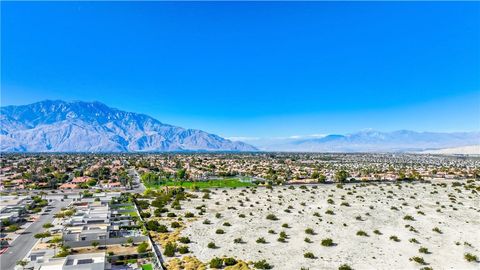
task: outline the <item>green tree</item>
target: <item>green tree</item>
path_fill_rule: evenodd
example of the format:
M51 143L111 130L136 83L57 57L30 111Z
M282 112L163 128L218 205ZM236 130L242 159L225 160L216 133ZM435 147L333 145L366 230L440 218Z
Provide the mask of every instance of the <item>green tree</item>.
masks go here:
M55 226L51 223L45 223L42 227L46 229L54 227Z
M11 224L13 225L10 225L7 227L7 231L10 232L15 232L21 228L16 224Z
M149 185L155 185L160 183L160 179L158 175L156 173L150 172L148 172L141 175L141 180L144 184Z
M58 243L62 242L62 237L54 237L48 242L54 244L58 244Z
M186 179L186 169L182 168L182 169L177 170L176 174L176 178L179 179L183 180Z
M33 236L37 239L40 239L41 243L42 242L44 238L50 237L52 235L48 232L44 232L42 233L38 233Z
M91 179L86 182L87 186L92 187L96 185L97 183L98 182L94 179Z
M146 226L148 230L157 231L160 225L158 222L159 221L153 220L149 220L148 222L147 220Z
M146 252L148 248L148 244L146 242L142 242L142 243L138 245L137 250L138 253L144 253Z
M349 176L349 173L348 172L344 170L341 170L336 172L334 177L335 181L340 182L345 182Z
M28 265L28 261L26 260L20 260L16 262L16 265L18 265L22 267L22 269L26 268L24 267Z
M0 223L0 226L1 224L3 228L4 227L11 225L11 223L9 219L2 219Z

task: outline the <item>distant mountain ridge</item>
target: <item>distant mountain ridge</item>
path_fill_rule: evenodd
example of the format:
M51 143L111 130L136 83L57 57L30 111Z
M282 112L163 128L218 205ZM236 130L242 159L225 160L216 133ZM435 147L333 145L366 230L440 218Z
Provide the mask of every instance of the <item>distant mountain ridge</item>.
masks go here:
M122 111L108 106L99 102L85 102L81 101L67 102L59 100L47 100L27 105L1 107L0 116L0 151L7 152L126 152L149 151L256 151L256 147L240 142L234 142L200 130L188 129L162 123L155 119L143 114Z
M333 134L320 137L280 139L266 144L255 144L251 142L254 146L241 142L233 141L199 130L183 128L163 123L147 115L129 112L109 107L103 103L77 101L71 102L47 100L27 105L0 107L0 151L5 152L101 152L190 151L257 151L258 149L267 151L316 152L439 152L434 150L452 148L465 149L480 145L480 132L459 132L455 133L419 132L404 130L385 132L367 130L345 135Z
M450 133L428 132L418 132L406 130L402 130L390 132L383 132L372 130L368 130L345 135L333 134L318 138L297 139L278 142L268 145L255 145L262 150L270 151L313 152L415 152L439 149L480 145L480 132L462 132Z

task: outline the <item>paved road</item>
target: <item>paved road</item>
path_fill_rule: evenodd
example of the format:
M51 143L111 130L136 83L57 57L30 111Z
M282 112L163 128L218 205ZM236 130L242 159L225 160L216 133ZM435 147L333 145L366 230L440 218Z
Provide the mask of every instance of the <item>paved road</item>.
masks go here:
M130 169L129 172L133 177L133 183L137 185L137 187L133 188L132 191L134 193L143 193L145 190L146 189L144 185L140 180L140 177L138 171L135 169Z
M20 235L11 243L9 248L4 254L0 255L0 270L10 270L14 269L16 262L24 258L33 247L38 240L33 235L44 231L43 224L53 221L53 217L62 207L66 207L70 202L71 200L64 199L66 201L55 201L50 204L54 207L47 215L40 215L39 219L32 224ZM137 184L135 188L130 191L134 193L143 193L146 188L140 180L140 177L138 173L135 169L128 170L133 177L133 182ZM73 193L78 194L75 190ZM59 195L63 193L55 193ZM72 191L67 192L72 193Z
M55 201L50 204L54 207L47 215L40 215L37 221L32 224L20 235L11 243L9 248L4 254L0 255L0 270L10 270L15 268L16 262L23 259L32 248L38 239L34 238L34 235L44 231L43 224L53 221L54 214L58 212L62 207L66 207L70 202L70 200L66 200L62 202L60 201Z

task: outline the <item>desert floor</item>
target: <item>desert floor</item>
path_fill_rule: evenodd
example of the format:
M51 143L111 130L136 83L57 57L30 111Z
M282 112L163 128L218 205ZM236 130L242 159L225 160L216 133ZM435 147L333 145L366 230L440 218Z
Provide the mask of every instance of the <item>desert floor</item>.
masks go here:
M435 269L480 269L479 262L469 262L464 259L464 254L469 253L479 256L480 240L480 196L462 186L452 186L453 181L436 181L431 183L408 183L344 184L342 189L331 184L300 186L282 186L271 189L263 188L212 189L209 199L202 199L203 192L194 192L198 197L182 203L182 210L176 210L177 214L192 212L199 218L187 223L187 227L182 232L182 236L188 236L193 243L188 244L191 254L206 263L214 257L228 256L247 261L256 261L264 259L276 269L336 269L344 263L355 269L419 269L426 266ZM321 239L332 238L334 246L321 246ZM427 264L423 265L409 259L415 256L422 257ZM282 230L288 235L286 242L277 241ZM206 212L199 217L197 206L206 205ZM314 253L315 259L304 258L306 252ZM279 220L270 220L265 217L273 213ZM208 242L214 242L218 248L207 248ZM418 252L421 247L428 248L428 254ZM314 235L305 233L306 228L313 229ZM357 231L364 231L368 236L358 236ZM234 243L235 238L241 238L245 243ZM216 234L217 229L225 230L225 234ZM256 243L261 236L267 243ZM399 241L390 240L392 235L398 237ZM203 224L207 218L212 224ZM327 210L332 210L334 214L326 214ZM415 220L404 219L409 215ZM420 243L413 243L410 239L415 239ZM223 226L226 221L232 226ZM382 234L376 234L373 230L378 230ZM441 232L432 231L437 227ZM307 236L311 243L304 241ZM286 223L288 228L281 226ZM269 233L273 229L275 234Z

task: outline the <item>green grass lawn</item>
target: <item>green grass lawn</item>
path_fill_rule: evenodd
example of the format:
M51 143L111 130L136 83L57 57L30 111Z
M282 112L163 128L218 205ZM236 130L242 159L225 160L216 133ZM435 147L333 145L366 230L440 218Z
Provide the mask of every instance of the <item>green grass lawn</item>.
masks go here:
M131 211L129 212L125 212L122 214L129 215L132 217L138 217L138 215L136 211Z
M243 182L236 178L227 178L229 179L224 179L204 181L195 181L197 182L191 181L179 182L169 181L162 184L156 185L144 185L148 188L153 188L151 189L159 188L163 186L177 186L186 188L190 188L197 187L201 189L206 188L225 188L242 187L253 186L254 184L247 182Z
M142 265L142 270L153 270L153 268L151 264L144 264L146 265Z
M116 205L112 205L112 208L120 210L133 210L136 208L132 205L122 205L124 206Z

